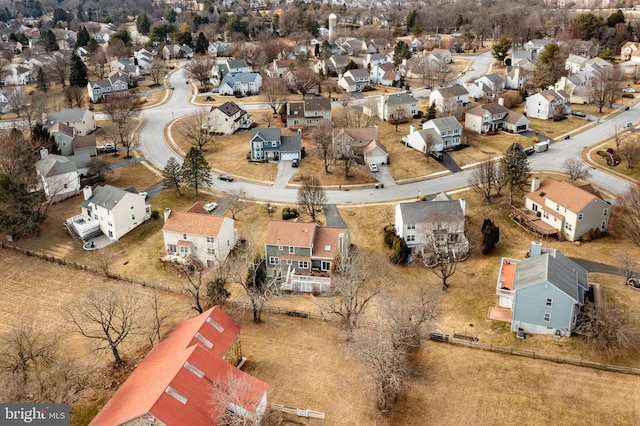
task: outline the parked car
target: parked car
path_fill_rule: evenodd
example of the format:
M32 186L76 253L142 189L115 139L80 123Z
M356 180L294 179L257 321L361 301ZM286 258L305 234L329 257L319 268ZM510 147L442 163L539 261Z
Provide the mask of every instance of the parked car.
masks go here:
M443 155L441 152L437 151L430 151L430 156L438 161L442 161L443 159Z
M231 175L226 174L218 176L218 180L226 181L228 182L232 182L234 179Z
M631 88L632 87L628 87L621 90L625 93L634 93L636 92L635 89Z
M138 195L144 196L145 200L148 198L148 193L143 191L144 192L139 192Z
M627 111L631 108L628 106L627 106L623 109L626 111Z
M535 153L535 151L533 147L528 147L523 150L526 155L529 156Z
M218 204L214 202L211 202L204 205L204 209L208 211L208 212L212 212L213 211L217 208Z
M586 117L586 113L578 111L573 111L570 113L574 116L581 117Z
M492 135L496 135L500 132L493 130L486 132L486 135L490 136Z
M113 143L106 143L98 148L99 152L102 153L108 153L115 152L116 150L115 144Z
M370 163L368 164L369 170L373 173L378 172L378 168L376 164L374 163Z
M299 165L299 161L298 159L294 159L292 162L292 167L297 168Z

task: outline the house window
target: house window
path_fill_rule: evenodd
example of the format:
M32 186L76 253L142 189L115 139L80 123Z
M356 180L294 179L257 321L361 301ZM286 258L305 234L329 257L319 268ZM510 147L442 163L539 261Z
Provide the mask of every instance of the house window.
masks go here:
M185 246L180 246L180 253L183 257L184 256L189 254L189 248Z
M269 264L272 265L279 265L280 261L279 262L279 257L275 256L270 256L269 259Z
M177 251L177 246L173 244L169 244L168 247L168 252L172 254L175 254Z
M415 230L416 228L416 224L414 223L410 223L407 225L407 229L410 230Z
M606 216L608 213L608 209L604 209L603 212L603 216Z
M546 211L543 212L543 216L545 219L549 219L549 213Z
M183 234L183 239L186 240L187 238L187 234Z
M295 252L295 247L291 246L288 248L289 254L294 254Z
M560 208L559 204L557 204L556 209L558 212L560 209Z
M577 217L578 221L579 220L583 219L583 213L579 213Z
M279 250L283 250L283 246L281 245L279 245Z
M215 238L213 237L206 237L207 244L208 243L213 243L215 242Z
M566 230L571 231L572 229L572 224L568 223L565 223L565 229L568 229Z
M292 260L288 259L286 262L287 265L292 265Z
M131 217L132 220L135 220L135 214L132 214Z
M546 301L546 306L548 307L552 307L553 299L551 298L547 298Z
M331 265L331 261L321 261L321 270L324 271L328 271L330 269Z
M407 235L406 237L406 241L409 242L414 242L415 240L415 235Z
M213 256L215 256L215 249L213 248L207 248L207 254Z
M546 322L550 322L551 316L551 314L549 313L545 313L544 316L543 320Z
M301 269L309 269L309 262L307 261L298 261L298 268Z

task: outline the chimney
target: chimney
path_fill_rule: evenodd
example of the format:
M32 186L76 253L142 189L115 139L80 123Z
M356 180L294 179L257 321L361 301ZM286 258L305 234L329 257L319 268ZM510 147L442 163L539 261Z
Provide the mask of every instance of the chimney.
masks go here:
M88 200L92 195L92 188L89 186L85 186L83 189L84 200Z
M536 257L541 255L542 251L542 243L540 242L531 242L530 253L530 258Z
M504 106L504 99L503 97L499 97L498 100L498 104L502 106Z
M342 233L340 233L338 237L338 249L340 253L343 253L344 251L344 234Z
M459 200L463 215L463 216L466 215L466 199L464 198L460 198Z
M300 137L302 137L302 130L299 128L297 131L297 135Z
M43 148L40 149L40 153L41 159L44 159L48 157L49 156L48 149L43 147Z
M166 223L168 219L169 218L171 213L171 209L169 208L165 208L164 211L164 222Z
M540 186L540 179L537 177L533 177L532 179L531 188L531 192L533 192L537 190Z
M411 134L415 132L415 127L412 125L410 125L409 132L409 134Z

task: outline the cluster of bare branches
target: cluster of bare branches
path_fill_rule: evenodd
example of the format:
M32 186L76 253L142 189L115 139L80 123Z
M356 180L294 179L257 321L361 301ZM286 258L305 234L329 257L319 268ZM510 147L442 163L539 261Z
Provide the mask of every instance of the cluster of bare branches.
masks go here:
M478 167L472 170L469 182L475 192L480 193L488 204L491 204L494 193L499 197L503 188L506 184L506 177L504 173L499 160L494 160L490 159L481 162Z
M302 185L298 190L297 195L297 202L301 212L309 216L313 222L316 222L318 216L327 200L325 191L321 184L320 180L314 176L308 176L304 181Z

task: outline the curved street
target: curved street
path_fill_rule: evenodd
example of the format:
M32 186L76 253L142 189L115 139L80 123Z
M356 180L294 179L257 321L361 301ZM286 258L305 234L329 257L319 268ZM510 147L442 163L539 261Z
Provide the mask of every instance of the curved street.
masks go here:
M180 156L175 153L166 142L164 133L166 125L174 119L206 107L190 104L191 88L181 68L169 76L169 85L174 87L167 102L151 108L143 110L143 117L146 121L139 135L139 147L148 161L161 170L172 155L180 161ZM636 123L640 110L640 104L636 104L628 110L621 112L617 115L567 139L551 144L548 151L534 154L529 158L532 171L544 171L561 172L565 160L572 157L579 158L582 151L587 148L596 145L613 136L615 130L629 123ZM381 189L364 188L327 191L327 203L338 204L381 202L415 198L419 195L454 190L468 186L471 172L466 170L414 183L401 184ZM225 182L214 180L211 189L224 192L233 189L244 189L247 198L263 201L295 202L298 190L239 181ZM618 194L626 190L630 185L629 181L594 168L590 179L593 184L612 194ZM474 71L481 75L480 67L488 68L490 63L485 53L481 60L475 61ZM264 109L264 105L253 104L242 106L248 110ZM468 74L463 78L469 78Z

